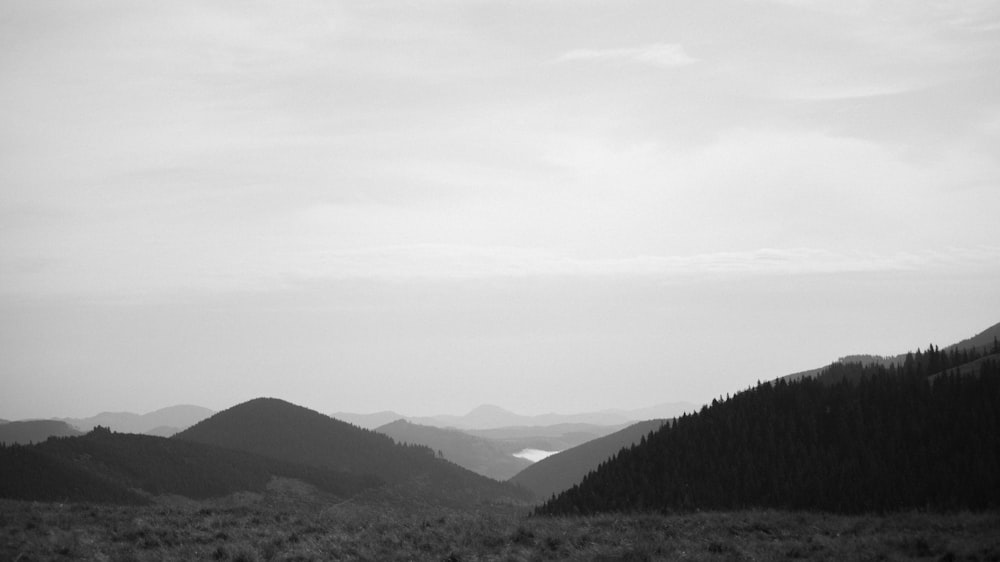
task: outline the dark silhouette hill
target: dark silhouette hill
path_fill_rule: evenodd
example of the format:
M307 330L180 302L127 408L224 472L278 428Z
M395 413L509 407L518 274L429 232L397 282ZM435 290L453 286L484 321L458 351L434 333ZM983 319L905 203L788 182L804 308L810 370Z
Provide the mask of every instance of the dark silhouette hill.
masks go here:
M444 458L478 474L497 480L506 480L526 467L531 465L531 461L513 456L524 448L516 444L472 435L455 429L446 429L416 424L403 420L398 420L375 429L376 431L392 438L397 442L424 445L436 452L440 452Z
M31 420L29 421L17 421L0 424L0 443L11 444L25 444L43 442L51 436L61 437L82 435L82 433L65 422L58 420Z
M546 458L527 467L513 477L510 481L530 489L538 499L546 499L571 487L582 480L585 475L598 467L600 463L608 459L621 450L639 442L649 434L662 426L665 420L651 420L634 424L611 434L591 440Z
M770 508L856 512L926 509L947 510L1000 508L1000 351L997 347L930 348L905 355L902 364L834 363L814 377L762 383L664 426L639 445L623 450L587 475L581 482L538 508L539 514L580 514L614 511ZM975 373L965 367L976 362Z
M482 501L524 501L530 499L530 492L512 485L495 481L467 470L436 455L434 451L424 446L397 444L389 437L373 431L363 429L297 405L273 398L258 398L222 411L176 435L172 439L205 443L312 466L324 467L360 474L372 474L392 485L401 493L409 493L439 501L466 504Z
M100 427L83 436L50 439L31 446L18 445L0 448L0 497L41 501L86 501L104 503L146 503L151 495L174 494L197 499L227 495L239 491L263 491L273 477L293 478L307 482L326 492L341 496L352 495L380 484L377 479L328 469L294 464L261 456L199 443L136 434L118 433Z

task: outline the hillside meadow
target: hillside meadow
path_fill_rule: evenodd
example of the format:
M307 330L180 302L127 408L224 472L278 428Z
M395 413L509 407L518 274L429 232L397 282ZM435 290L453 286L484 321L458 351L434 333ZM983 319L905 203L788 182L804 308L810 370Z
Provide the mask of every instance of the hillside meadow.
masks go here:
M706 512L679 514L604 515L584 517L531 517L526 506L486 505L476 511L402 502L384 493L340 501L293 480L278 480L265 493L240 493L217 499L196 501L178 497L161 497L149 506L126 506L0 501L0 560L48 560L146 561L161 560L303 561L312 560L446 560L450 561L615 560L1000 560L1000 513L906 513L890 515L841 516L818 513L771 511Z

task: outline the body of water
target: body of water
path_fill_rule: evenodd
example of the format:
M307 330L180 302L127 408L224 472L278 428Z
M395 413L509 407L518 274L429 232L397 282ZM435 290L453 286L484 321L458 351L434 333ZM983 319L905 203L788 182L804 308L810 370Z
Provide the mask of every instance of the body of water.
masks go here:
M527 448L513 454L513 456L529 460L533 462L537 462L559 452L560 451L549 451Z

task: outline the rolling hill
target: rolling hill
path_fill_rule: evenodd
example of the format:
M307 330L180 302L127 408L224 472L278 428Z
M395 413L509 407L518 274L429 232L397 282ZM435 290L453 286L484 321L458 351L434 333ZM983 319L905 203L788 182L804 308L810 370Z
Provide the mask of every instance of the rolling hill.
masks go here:
M221 496L241 491L262 491L274 477L294 478L312 484L321 490L341 497L352 495L380 484L377 479L321 468L298 465L253 454L197 443L143 435L112 432L105 428L98 428L83 436L55 438L30 446L17 445L0 448L0 497L36 501L83 501L100 503L139 504L148 502L152 496L174 494L196 499Z
M445 459L476 473L497 480L506 480L532 464L528 460L513 456L524 448L516 444L472 435L455 429L446 429L416 424L402 420L398 420L380 427L375 430L392 438L397 442L423 445L441 453Z
M204 443L249 452L276 459L360 474L372 474L392 485L401 493L413 494L432 500L466 505L482 501L525 501L531 498L530 492L509 484L501 483L472 472L437 456L428 447L397 444L387 436L357 427L306 408L273 398L258 398L222 411L176 435L172 439Z
M546 499L571 487L582 480L584 476L619 451L640 442L643 438L663 425L664 420L651 420L637 423L605 436L591 440L551 456L529 466L514 476L510 481L530 489L538 499Z
M84 432L89 431L97 426L107 427L113 431L142 434L153 432L157 435L166 436L182 430L212 415L213 411L203 407L191 405L178 405L164 408L144 414L137 414L129 412L105 412L86 418L66 418L61 420Z
M52 436L61 437L82 435L82 433L65 422L58 420L31 420L29 421L19 421L0 424L0 443L13 444L25 444L42 442Z

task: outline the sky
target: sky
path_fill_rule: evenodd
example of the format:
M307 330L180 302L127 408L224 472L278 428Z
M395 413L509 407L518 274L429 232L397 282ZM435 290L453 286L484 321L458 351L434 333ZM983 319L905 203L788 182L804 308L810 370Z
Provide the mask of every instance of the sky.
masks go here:
M103 411L145 412L180 403L223 409L258 396L276 396L324 412L462 413L487 402L524 414L639 408L677 400L699 403L854 353L890 354L958 342L1000 321L1000 5L994 1L845 0L563 1L428 0L421 2L66 1L0 0L0 419L87 416Z

